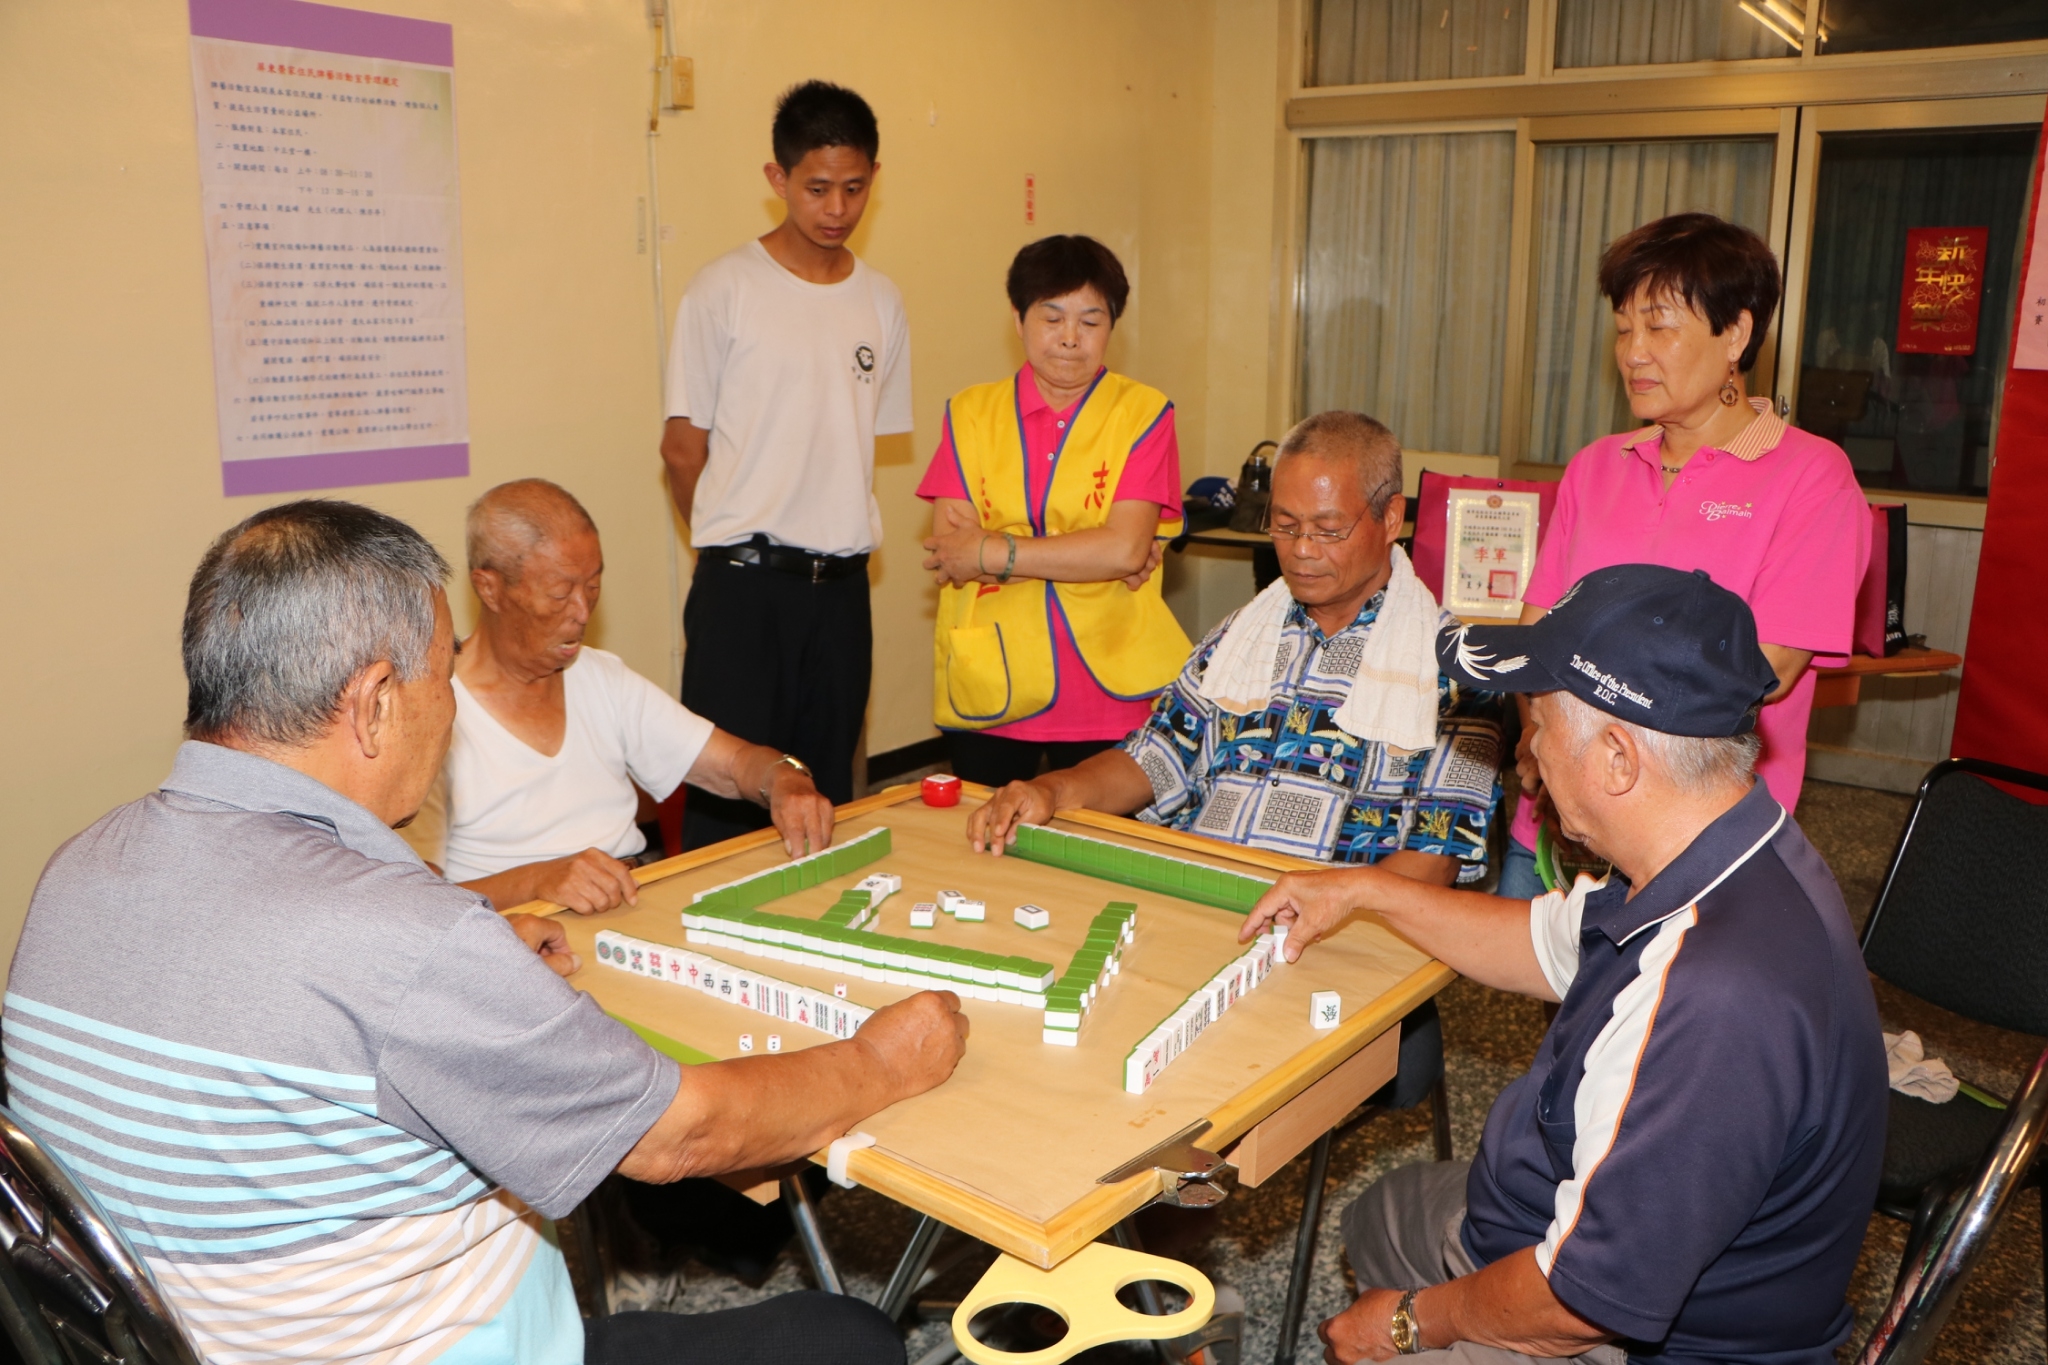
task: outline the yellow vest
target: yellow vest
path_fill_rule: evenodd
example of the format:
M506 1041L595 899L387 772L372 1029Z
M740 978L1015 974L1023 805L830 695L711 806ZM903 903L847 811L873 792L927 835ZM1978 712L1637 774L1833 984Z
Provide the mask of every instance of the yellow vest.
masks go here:
M1191 644L1164 602L1157 572L1134 594L1119 581L1054 584L1022 578L1001 586L970 584L942 589L936 614L934 720L942 728L978 730L1026 719L1054 706L1060 690L1050 614L1062 612L1084 663L1105 691L1124 700L1151 697L1173 680L1190 654ZM1017 377L965 389L950 400L947 415L965 486L985 529L1021 539L1103 527L1129 453L1169 406L1164 394L1116 374L1105 372L1082 400L1056 456L1044 509L1029 507Z

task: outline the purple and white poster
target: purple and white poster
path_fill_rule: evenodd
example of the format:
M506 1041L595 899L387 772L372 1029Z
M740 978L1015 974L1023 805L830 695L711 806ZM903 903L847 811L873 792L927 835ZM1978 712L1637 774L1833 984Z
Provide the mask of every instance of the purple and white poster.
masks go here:
M452 28L443 24L289 0L188 0L224 489L228 495L273 493L466 475L468 446L459 201L452 93Z

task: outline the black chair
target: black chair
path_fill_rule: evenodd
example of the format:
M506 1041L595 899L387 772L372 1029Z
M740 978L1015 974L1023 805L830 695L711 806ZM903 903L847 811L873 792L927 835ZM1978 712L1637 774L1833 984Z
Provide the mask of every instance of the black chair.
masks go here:
M142 1260L92 1196L8 1109L0 1105L0 1276L0 1322L21 1358L30 1365L201 1365L200 1358Z
M1959 1296L1963 1284L2011 1202L2035 1170L2035 1158L2048 1127L2048 1052L2043 1052L2012 1105L1996 1143L1979 1164L1969 1189L1941 1203L1926 1237L1927 1245L1917 1254L1909 1246L1890 1302L1858 1357L1858 1365L1915 1365L1925 1357Z
M2048 1035L2048 807L2036 806L1993 786L1986 778L2048 793L2048 776L1973 759L1949 759L1932 768L1922 783L1861 940L1866 964L1875 976L1923 1000L1981 1023L2029 1034ZM1897 1291L1904 1292L1933 1239L2002 1136L2011 1137L2018 1109L1995 1108L1965 1093L1941 1106L1892 1092L1878 1211L1911 1224ZM2024 1165L2010 1174L2017 1188L2041 1183L2031 1141L2018 1143ZM2043 1219L2044 1283L2048 1283L2048 1216Z

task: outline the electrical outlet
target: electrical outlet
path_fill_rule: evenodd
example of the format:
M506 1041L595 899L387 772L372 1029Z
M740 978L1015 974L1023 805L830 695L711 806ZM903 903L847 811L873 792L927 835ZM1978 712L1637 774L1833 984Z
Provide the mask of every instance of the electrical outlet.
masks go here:
M670 93L669 108L683 110L693 109L695 101L694 58L679 56L671 59L670 68Z

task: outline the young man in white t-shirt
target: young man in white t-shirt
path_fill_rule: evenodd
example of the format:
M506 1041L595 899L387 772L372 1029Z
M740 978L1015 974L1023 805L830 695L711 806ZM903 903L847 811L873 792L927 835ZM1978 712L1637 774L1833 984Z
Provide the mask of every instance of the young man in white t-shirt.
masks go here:
M811 766L819 790L836 803L852 799L852 766L869 696L872 645L866 561L882 536L872 489L874 436L912 429L908 330L899 290L847 250L877 172L878 130L870 107L852 91L814 80L790 90L778 104L767 180L788 209L780 227L703 267L693 280L678 311L671 352L663 456L676 506L689 524L698 560L683 618L687 642L681 693L684 705L743 739L789 752ZM684 844L694 848L761 825L761 811L693 788L686 806Z

